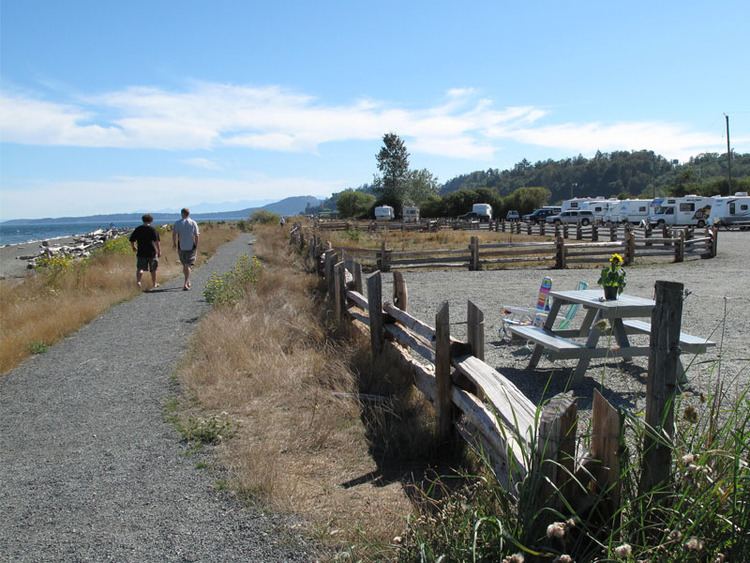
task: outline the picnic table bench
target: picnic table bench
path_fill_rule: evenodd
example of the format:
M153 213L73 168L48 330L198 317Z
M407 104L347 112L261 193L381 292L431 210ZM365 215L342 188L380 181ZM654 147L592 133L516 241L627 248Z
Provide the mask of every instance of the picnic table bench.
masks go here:
M650 334L651 324L635 317L649 317L656 303L652 300L623 294L617 300L609 301L602 299L600 290L576 290L572 291L552 291L553 305L543 327L527 325L516 325L509 327L512 333L535 344L529 364L529 369L535 369L543 352L547 351L549 359L577 359L578 363L574 371L573 384L579 384L592 358L622 356L626 361L636 356L647 356L650 352L649 346L631 346L627 334ZM581 327L577 329L553 330L555 320L562 306L574 303L582 305L587 311ZM705 353L707 348L716 345L712 341L681 332L679 342L682 350L691 353ZM599 346L600 338L607 330L599 324L603 320L609 320L617 346ZM686 383L684 371L680 363L680 383ZM574 340L574 338L586 339L585 343Z

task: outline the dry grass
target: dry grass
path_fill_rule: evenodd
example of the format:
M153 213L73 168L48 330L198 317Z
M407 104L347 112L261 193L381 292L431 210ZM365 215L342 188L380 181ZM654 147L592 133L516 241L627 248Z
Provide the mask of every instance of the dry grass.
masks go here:
M465 249L470 242L471 237L476 236L481 244L505 242L519 242L552 240L553 236L543 236L497 232L485 230L442 230L435 232L401 231L397 230L393 231L371 232L365 230L353 231L326 231L321 228L321 236L332 243L334 247L354 247L366 249L379 249L383 241L388 248L397 251L412 251L442 249Z
M98 254L88 260L71 264L57 272L41 271L20 283L0 280L0 373L5 373L17 365L32 353L39 352L92 320L113 304L133 297L139 293L135 285L135 258L130 254ZM214 225L202 228L200 263L212 254L218 246L235 237L238 231L229 225ZM162 281L180 274L182 270L174 253L169 238L162 235L164 255L160 261L159 277ZM146 273L143 286L149 287L150 279Z
M414 394L362 407L357 397L358 392L386 393L403 384L384 364L376 375L367 368L355 376L352 369L370 364L366 351L369 341L359 342L356 337L343 343L330 338L321 315L322 305L317 298L319 279L304 273L276 228L255 227L258 239L254 250L265 266L255 289L239 305L215 308L202 322L193 343L191 356L179 373L189 395L182 417L224 412L239 425L235 436L219 448L223 463L231 470L233 486L241 493L259 499L278 510L300 514L310 523L323 541L338 548L357 544L357 557L391 559L394 555L390 541L402 532L411 507L400 475L394 478L386 467L397 453L417 459L430 443L423 426L425 403ZM395 425L401 425L401 432L394 432Z

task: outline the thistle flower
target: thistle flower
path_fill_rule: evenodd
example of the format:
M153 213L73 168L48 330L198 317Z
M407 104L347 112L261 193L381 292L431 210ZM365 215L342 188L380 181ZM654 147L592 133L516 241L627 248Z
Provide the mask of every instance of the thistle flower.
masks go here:
M614 552L617 557L624 558L630 557L632 554L632 548L630 544L625 543L615 548Z
M563 522L554 522L547 527L546 534L548 538L554 538L561 539L565 536L566 528L566 524Z

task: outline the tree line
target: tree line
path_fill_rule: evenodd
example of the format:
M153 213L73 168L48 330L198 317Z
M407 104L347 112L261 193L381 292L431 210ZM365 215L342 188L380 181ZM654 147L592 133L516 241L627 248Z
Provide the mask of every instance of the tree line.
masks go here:
M626 198L649 198L668 195L728 195L738 191L750 191L750 154L732 154L732 184L728 182L726 154L710 153L701 154L682 164L668 160L652 151L616 151L609 153L598 152L591 159L580 156L564 159L539 161L533 164L525 159L508 170L490 169L457 176L441 185L428 169L414 170L409 167L409 154L403 140L396 133L386 133L383 138L383 145L376 156L377 171L371 183L335 193L318 208L307 208L310 213L334 209L342 217L363 218L372 217L374 208L379 205L391 205L399 216L404 205L419 205L422 217L458 216L469 211L474 203L488 203L492 205L496 216L503 216L510 208L525 214L544 205L575 197L596 196Z

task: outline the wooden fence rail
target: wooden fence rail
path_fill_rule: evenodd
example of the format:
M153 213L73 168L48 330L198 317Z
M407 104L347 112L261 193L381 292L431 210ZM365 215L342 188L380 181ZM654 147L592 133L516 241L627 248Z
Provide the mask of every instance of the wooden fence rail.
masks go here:
M704 236L696 237L691 229L675 231L663 229L659 237L653 237L651 229L623 229L622 237L612 237L607 241L598 241L597 235L590 242L577 237L574 243L564 236L565 229L557 227L554 240L534 242L509 242L480 244L478 237L472 237L469 245L463 249L439 249L412 251L398 251L387 248L383 242L379 250L366 249L348 246L335 248L343 257L355 258L365 266L385 272L401 269L456 267L481 270L490 266L541 263L557 268L566 268L577 265L605 263L613 252L622 254L627 265L641 258L668 257L674 262L681 262L688 258L711 258L716 256L717 248L718 228L706 229ZM314 237L314 243L320 246L320 237ZM303 236L301 226L298 235Z

